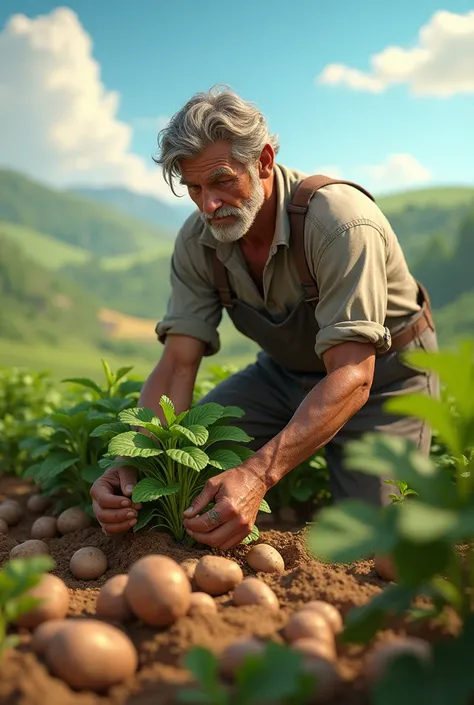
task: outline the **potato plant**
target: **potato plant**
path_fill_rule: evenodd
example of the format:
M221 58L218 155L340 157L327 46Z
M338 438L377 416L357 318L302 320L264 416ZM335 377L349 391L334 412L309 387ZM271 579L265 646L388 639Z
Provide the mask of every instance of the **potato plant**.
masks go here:
M303 670L303 655L285 645L270 642L264 646L262 654L247 655L240 666L236 670L233 689L222 684L219 675L219 660L212 652L201 647L195 647L185 656L184 665L193 674L199 688L183 688L178 695L178 701L182 703L205 703L209 705L257 705L265 703L280 703L284 705L302 705L312 702L312 696L317 690L314 676Z
M22 615L28 612L38 604L40 600L25 595L29 590L39 584L43 574L54 567L54 561L48 556L38 556L33 558L23 559L14 559L7 562L0 572L0 660L6 649L13 647L18 643L19 639L17 635L8 635L8 628Z
M395 482L404 483L417 494L405 501L394 503L384 508L377 508L359 500L347 500L335 507L322 509L312 530L310 544L313 553L324 559L344 562L356 560L374 553L391 557L398 580L366 605L350 612L346 625L345 639L365 642L381 627L389 613L408 613L419 618L440 614L445 605L450 605L465 621L474 610L474 472L473 438L474 434L474 341L462 344L457 352L448 351L429 353L418 351L409 354L409 362L423 369L436 371L447 392L439 401L417 393L388 402L387 407L390 412L409 414L423 418L432 425L448 448L455 463L455 475L420 453L409 443L400 438L368 434L363 440L352 443L348 450L347 464L351 469L383 477L390 476ZM412 611L412 602L419 594L431 599L432 609ZM458 550L461 543L467 547L464 555Z
M59 408L43 419L43 435L27 439L22 446L27 449L32 460L37 461L26 470L25 476L32 477L46 495L61 494L54 507L55 514L71 506L78 506L92 514L89 491L92 483L102 474L103 470L99 465L99 461L107 450L107 440L101 437L91 436L91 432L100 425L115 421L119 413L134 406L141 387L141 383L124 379L132 367L124 367L113 373L104 359L102 362L105 374L105 382L103 388L89 378L70 378L62 381L76 384L88 390L87 398L75 404Z
M235 467L252 455L252 451L242 445L252 439L241 429L228 423L228 419L241 417L244 413L241 409L231 406L226 407L213 403L197 405L178 415L170 399L164 395L159 399L165 420L163 424L152 410L145 408L126 409L118 414L118 422L101 425L91 432L92 437L108 438L108 453L98 464L103 468L126 464L133 466L138 470L139 479L132 496L132 501L146 505L140 512L134 532L149 524L153 527L162 527L169 531L177 541L189 540L183 525L183 511L191 505L195 496L201 492L207 479L221 471ZM255 526L248 540L258 537L258 530ZM262 502L261 511L269 511L268 503Z

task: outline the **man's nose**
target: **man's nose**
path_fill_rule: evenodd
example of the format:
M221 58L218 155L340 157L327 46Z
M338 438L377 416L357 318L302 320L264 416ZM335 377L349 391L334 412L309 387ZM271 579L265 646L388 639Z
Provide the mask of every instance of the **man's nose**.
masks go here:
M217 198L212 192L208 192L203 194L203 202L202 206L203 210L207 215L211 215L219 208L223 205L222 199Z

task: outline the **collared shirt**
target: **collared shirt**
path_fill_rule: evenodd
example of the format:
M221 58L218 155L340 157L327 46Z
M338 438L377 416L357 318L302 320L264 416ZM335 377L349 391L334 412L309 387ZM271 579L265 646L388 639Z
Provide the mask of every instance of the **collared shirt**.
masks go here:
M389 222L377 205L356 188L341 184L332 184L321 189L313 196L305 221L305 250L309 268L318 285L319 297L315 310L319 331L312 344L319 357L332 346L347 341L370 342L383 351L390 346L390 333L405 322L419 307L417 300L417 285L409 270L397 238ZM276 323L285 319L302 296L302 288L296 267L290 252L290 224L287 207L299 181L305 177L304 173L276 164L274 169L277 204L275 230L263 277L263 298L250 275L238 243L221 243L215 239L197 211L190 215L178 233L171 262L171 293L166 314L156 327L158 338L163 343L168 333L194 337L206 343L206 355L214 354L221 348L218 327L222 317L222 307L213 279L212 248L228 270L230 283L237 298L263 312Z

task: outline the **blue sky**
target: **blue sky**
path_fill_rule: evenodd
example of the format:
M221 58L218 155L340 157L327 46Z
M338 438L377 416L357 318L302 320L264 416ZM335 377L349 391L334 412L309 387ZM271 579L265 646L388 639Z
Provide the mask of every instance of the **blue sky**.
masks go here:
M77 16L78 25L92 40L92 57L100 66L100 79L106 90L120 93L115 119L132 127L128 152L144 159L147 168L153 169L150 159L156 145L157 119L174 113L190 95L215 83L226 83L261 107L281 141L280 161L309 173L325 167L362 182L377 192L433 183L474 183L474 140L469 144L474 118L474 77L474 31L470 29L456 38L460 28L474 25L473 0L451 0L440 5L438 0L400 0L396 3L367 2L301 0L297 2L241 0L233 5L212 0L199 3L183 0L174 3L140 0L135 4L108 0L77 0L66 5L38 0L2 0L0 7L0 40L10 16L21 13L31 18L49 14L59 7L69 7ZM393 46L408 50L420 44L419 32L441 11L465 17L452 26L448 15L440 20L425 50L426 67L407 69L404 79L391 86L389 77L400 74L400 60L387 59L377 80L389 85L382 91L355 90L346 84L351 81L350 68L369 73L371 57ZM13 147L0 157L0 162L39 175L39 167L27 163ZM316 80L330 64L343 64L346 81L320 84ZM23 53L19 90L27 91L34 78L34 60L29 68ZM78 181L73 170L50 168L52 182ZM110 180L99 167L92 165L89 173L95 183ZM77 178L88 181L87 158ZM45 161L55 159L54 153L39 151ZM413 85L422 91L428 87L429 94L413 95ZM0 129L2 91L0 70ZM44 162L44 174L47 179L49 166ZM16 122L10 114L9 130ZM42 128L47 133L47 117Z

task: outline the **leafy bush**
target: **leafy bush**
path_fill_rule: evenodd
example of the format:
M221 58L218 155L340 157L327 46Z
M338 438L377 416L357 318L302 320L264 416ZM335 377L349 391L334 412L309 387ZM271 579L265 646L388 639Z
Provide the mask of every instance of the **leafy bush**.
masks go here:
M54 567L54 561L48 556L39 556L26 559L14 559L7 562L0 572L0 660L6 649L16 645L19 640L17 636L13 635L8 636L8 626L12 624L23 614L27 612L37 605L40 600L24 595L28 591L39 583L43 574Z
M347 464L352 469L378 476L390 476L396 482L406 483L418 496L380 509L360 500L346 500L335 507L322 509L315 523L309 540L312 552L323 559L346 562L369 556L373 553L391 556L397 575L397 584L391 585L368 604L352 610L347 619L344 639L351 641L367 641L382 626L388 614L410 612L414 599L422 595L431 599L432 609L412 611L419 619L437 614L448 604L465 620L473 608L474 568L473 538L474 534L474 455L473 451L474 425L474 341L463 343L456 352L447 351L432 353L414 351L406 356L410 364L437 373L448 394L439 400L420 394L406 395L386 404L389 411L417 416L429 422L449 449L455 464L455 476L415 449L413 445L404 439L371 434L349 446ZM462 545L467 546L464 554L458 549Z
M133 502L147 504L140 512L134 532L153 522L150 526L166 528L177 541L188 540L182 519L184 510L190 506L195 496L201 492L207 479L221 471L235 467L252 455L252 451L240 444L253 440L237 426L228 425L229 418L240 418L244 414L240 408L230 406L226 407L213 403L203 403L177 415L170 399L164 395L159 399L165 420L164 425L152 410L144 408L128 409L119 413L117 423L105 423L92 431L91 436L108 440L108 452L98 464L103 468L124 464L124 460L138 470L139 480L134 489L132 497ZM250 536L255 539L259 533L255 526ZM270 511L265 501L260 509ZM131 430L137 426L141 430Z
M103 388L89 378L70 378L62 381L80 385L89 391L89 398L71 406L65 406L58 409L42 420L43 426L43 434L23 441L22 448L28 451L30 457L35 463L26 470L25 476L32 477L46 495L59 495L53 510L57 513L70 506L80 506L92 515L91 501L89 493L91 485L104 472L99 463L107 449L106 439L90 435L98 426L115 421L119 413L136 405L136 400L141 388L141 383L125 379L131 367L120 368L114 375L106 361L102 360L106 380Z
M56 405L60 402L61 396L59 392L53 388L53 383L47 372L34 372L17 368L9 368L1 367L0 372L0 461L2 470L20 475L28 461L27 453L20 446L22 440L29 435L35 435L38 431L39 423L38 419L51 412Z

